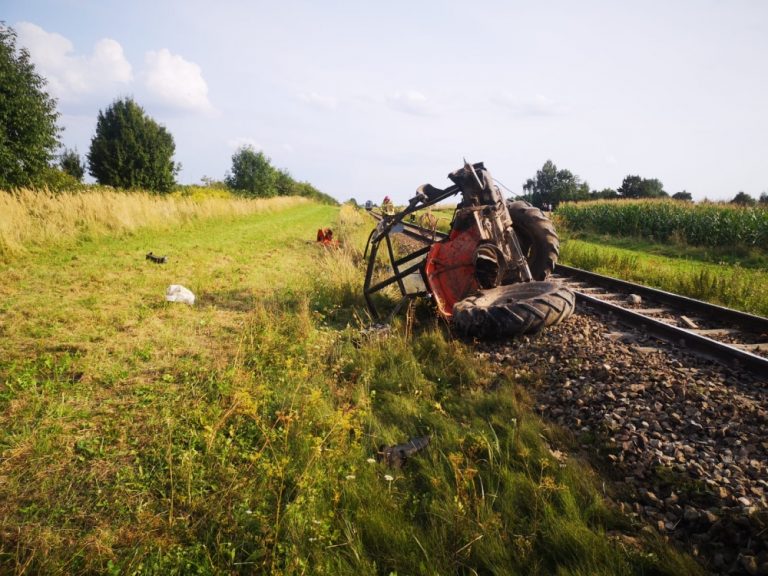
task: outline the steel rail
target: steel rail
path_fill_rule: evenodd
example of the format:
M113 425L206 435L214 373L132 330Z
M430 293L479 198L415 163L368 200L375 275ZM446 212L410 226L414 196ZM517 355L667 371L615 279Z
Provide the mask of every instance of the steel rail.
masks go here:
M644 330L647 334L679 346L683 346L690 351L719 361L731 367L735 364L762 379L768 379L768 358L757 355L729 344L712 339L685 328L676 326L586 294L574 289L578 301L613 314L619 319L633 327Z
M718 341L686 328L676 326L592 296L575 288L574 291L578 300L595 308L607 311L630 326L644 330L647 334L732 367L736 365L762 379L768 380L768 358L747 351L730 344ZM761 334L768 334L768 318L758 316L657 289L564 265L559 264L555 267L557 275L584 281L596 287L621 290L627 292L710 319L730 327L737 326L746 331ZM437 238L447 238L447 234L422 228L414 224L401 223L403 227L401 233L421 241ZM375 218L380 219L380 215L372 213Z
M673 325L596 297L573 287L577 300L613 314L619 319L632 326L641 328L651 335L674 344L683 346L690 351L719 361L731 367L735 364L761 379L768 380L768 358L750 352L735 345L709 338L696 330ZM742 331L768 336L768 318L754 315L653 288L563 265L557 265L556 272L559 276L585 281L592 286L618 290L636 295L683 311L683 313L694 314L728 327L738 326Z
M555 271L559 275L577 279L582 279L594 285L626 291L665 304L684 309L689 312L701 314L711 318L715 318L723 324L737 325L748 331L768 334L768 318L758 316L657 289L580 269L564 265L558 264Z

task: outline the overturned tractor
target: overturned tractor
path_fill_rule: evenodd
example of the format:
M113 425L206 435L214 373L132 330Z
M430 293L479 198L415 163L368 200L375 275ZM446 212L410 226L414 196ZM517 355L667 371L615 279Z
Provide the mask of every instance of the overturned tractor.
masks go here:
M380 319L381 291L399 291L400 296L390 311L391 318L412 298L431 296L440 315L449 320L459 333L479 338L497 338L534 333L565 320L574 311L575 299L573 292L558 283L546 280L554 269L559 251L559 241L551 221L537 208L523 201L505 201L483 163L469 164L465 162L464 166L449 175L454 184L446 189L439 189L428 184L419 187L406 208L399 212L384 215L369 237L366 249L367 267L363 293L373 318ZM404 255L397 254L390 235L403 231L403 219L415 212L442 202L455 195L462 197L455 210L447 238L426 240L426 245ZM382 241L386 246L386 252L380 251Z

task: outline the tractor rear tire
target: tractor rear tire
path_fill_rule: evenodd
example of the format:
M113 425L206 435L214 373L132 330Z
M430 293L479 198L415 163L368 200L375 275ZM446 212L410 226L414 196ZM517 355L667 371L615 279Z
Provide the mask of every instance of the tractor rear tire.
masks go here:
M559 254L559 239L552 222L540 209L524 201L513 201L508 200L507 205L512 221L514 229L518 237L522 250L526 257L533 279L539 281L546 280L554 270Z
M555 282L532 282L507 285L481 291L455 304L452 315L453 325L459 333L471 337L495 339L536 333L543 329L557 324L570 317L575 307L575 295L571 290Z

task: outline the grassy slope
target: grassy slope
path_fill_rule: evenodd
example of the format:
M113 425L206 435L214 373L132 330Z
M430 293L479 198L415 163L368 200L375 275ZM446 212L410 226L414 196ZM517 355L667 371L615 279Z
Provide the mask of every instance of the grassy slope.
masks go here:
M549 453L545 429L528 409L514 375L491 374L461 345L446 339L437 325L416 335L401 326L388 338L362 337L354 320L362 311L356 251L328 253L307 240L334 218L337 208L307 204L267 216L197 222L163 233L146 229L126 238L84 242L70 249L39 250L1 267L0 297L0 572L54 573L370 573L627 574L688 573L696 568L647 536L633 546L606 538L605 531L622 525L604 506L591 472L572 459L562 465ZM400 472L367 462L377 446L422 434L432 434L431 448ZM164 288L170 283L182 283L199 295L196 307L163 303ZM157 267L142 259L146 250L169 254L169 264ZM518 381L536 381L531 374L517 376Z
M663 244L642 238L610 236L583 232L567 232L564 236L596 244L607 244L616 248L622 248L655 256L696 261L709 264L739 266L744 268L760 270L768 269L768 253L755 247L735 246L724 246L716 248L701 246L696 246L670 241Z
M645 241L580 235L575 237L566 234L561 246L561 263L570 265L655 287L676 293L768 317L768 273L763 266L766 256L755 249L746 255L742 265L732 252L718 252L669 244L659 245Z

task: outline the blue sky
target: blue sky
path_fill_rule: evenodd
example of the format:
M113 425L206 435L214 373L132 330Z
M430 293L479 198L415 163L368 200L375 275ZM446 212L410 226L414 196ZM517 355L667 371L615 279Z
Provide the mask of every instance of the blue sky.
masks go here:
M515 192L549 159L585 179L593 189L616 188L628 173L661 180L670 194L685 189L697 199L729 199L742 190L754 196L768 190L768 2L695 0L626 2L592 1L422 1L358 2L146 0L3 0L0 18L15 29L59 103L64 145L87 153L98 113L118 97L131 96L174 135L183 184L224 177L237 147L248 143L265 152L275 164L339 199L380 200L385 194L404 202L422 182L446 187L446 175L463 161L484 161L495 177Z

